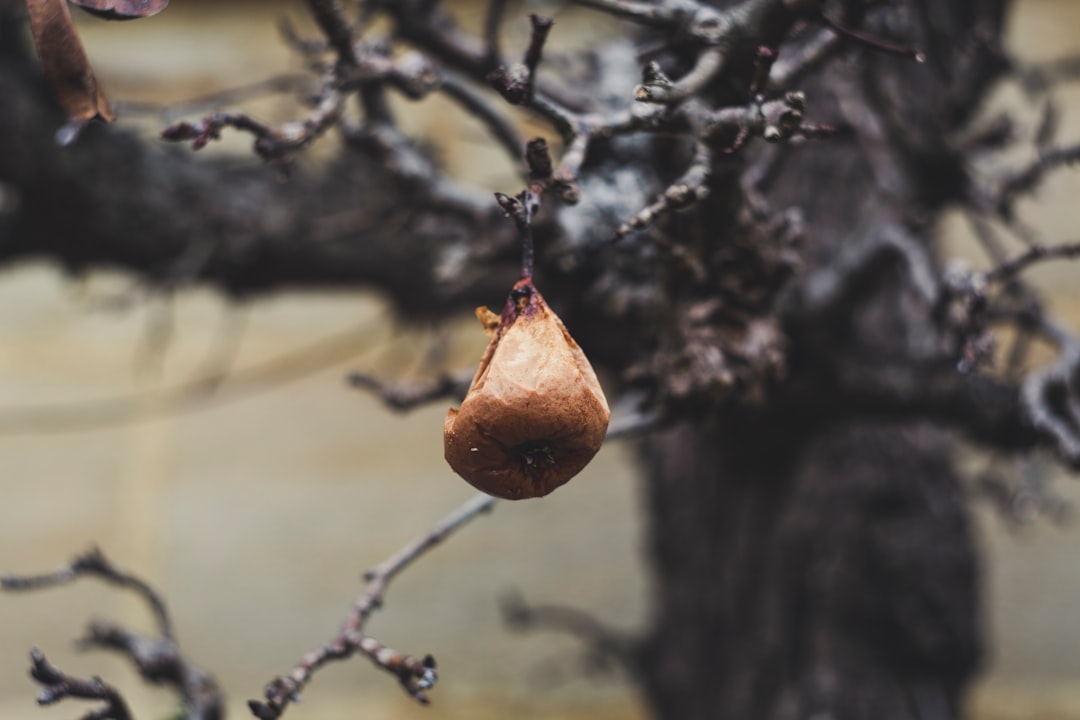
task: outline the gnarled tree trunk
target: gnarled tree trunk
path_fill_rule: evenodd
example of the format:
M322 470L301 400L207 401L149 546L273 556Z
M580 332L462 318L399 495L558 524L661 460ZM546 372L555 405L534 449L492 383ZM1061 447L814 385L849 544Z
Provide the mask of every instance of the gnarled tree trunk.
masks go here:
M735 405L659 434L642 443L655 608L647 638L637 649L642 681L656 716L667 718L954 718L962 713L963 693L978 667L980 655L978 572L963 493L950 461L954 439L945 430L914 418L962 412L959 398L925 414L879 405L862 392L896 368L938 363L946 340L934 322L934 302L921 294L919 273L935 266L935 214L970 192L956 140L1002 67L999 51L1003 4L995 2L914 3L896 3L871 23L877 33L928 49L930 67L862 54L805 86L817 122L854 125L856 138L801 148L787 156L766 193L774 206L790 204L805 212L804 258L809 266L779 300L787 343L786 379L762 404ZM740 232L739 209L718 205L699 214L698 241L724 243ZM892 233L901 240L891 249L861 253ZM722 186L708 196L726 198L735 190ZM861 266L861 272L841 271L848 261Z
M638 648L644 688L658 718L956 718L963 689L977 667L979 646L976 562L961 491L949 463L949 444L941 431L928 427L875 422L819 426L786 427L783 418L726 419L675 428L645 443L651 562L654 572L656 605L647 640Z

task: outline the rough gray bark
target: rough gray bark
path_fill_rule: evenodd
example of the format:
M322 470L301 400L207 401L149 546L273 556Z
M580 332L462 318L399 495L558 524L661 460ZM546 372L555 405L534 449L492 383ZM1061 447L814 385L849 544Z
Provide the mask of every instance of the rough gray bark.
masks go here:
M647 498L651 528L650 556L658 589L651 631L639 650L640 675L658 717L811 718L956 718L963 688L978 665L979 647L976 564L961 490L948 461L949 447L942 433L930 427L861 422L828 428L778 428L734 418L701 427L680 426L644 444L650 475Z
M630 647L628 662L656 716L668 718L954 718L979 659L977 566L957 475L950 465L952 426L1003 451L1063 443L1025 410L1020 384L955 370L964 341L942 315L947 300L932 234L937 213L976 196L965 168L967 124L1006 63L1000 48L1004 0L907 0L883 6L853 1L826 5L828 13L880 36L925 49L931 61L925 65L849 47L841 61L795 65L786 78L806 93L813 121L849 129L821 144L719 151L744 140L721 127L697 202L612 246L609 235L681 174L695 155L687 136L596 138L582 160L579 205L549 212L537 229L543 291L619 393L637 392L666 424L640 442L655 607L650 626ZM376 287L413 316L436 317L481 303L496 304L515 276L513 229L497 211L438 184L435 171L421 164L403 170L400 156L355 134L326 172L279 183L270 172L147 147L114 128L93 128L73 147L60 151L51 136L61 119L42 93L34 65L16 50L17 22L0 15L0 184L18 191L19 209L0 220L0 262L45 256L76 271L101 266L123 267L156 283L207 282L242 296L292 285ZM758 49L797 35L780 60L812 46L814 33L797 13L814 2L747 1L749 29L727 43L724 70L695 93L712 108L748 104ZM464 52L451 28L435 34L423 20L433 3L385 3L401 37L469 77L492 69L481 48ZM639 70L630 42L612 39L577 80L583 101L594 112L618 106ZM671 75L682 78L699 58L700 45L675 43L682 26L648 29L646 40L672 43L659 55Z

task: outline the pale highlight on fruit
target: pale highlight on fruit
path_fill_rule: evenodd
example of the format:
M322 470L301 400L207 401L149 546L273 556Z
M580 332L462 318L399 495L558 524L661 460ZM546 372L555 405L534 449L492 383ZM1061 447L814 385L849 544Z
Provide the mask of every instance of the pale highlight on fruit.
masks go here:
M592 367L557 315L548 307L529 277L515 284L500 317L482 307L476 313L492 337L460 410L449 410L444 427L445 456L452 469L477 489L503 499L520 499L545 496L572 478L586 466L603 443L610 417L609 407Z

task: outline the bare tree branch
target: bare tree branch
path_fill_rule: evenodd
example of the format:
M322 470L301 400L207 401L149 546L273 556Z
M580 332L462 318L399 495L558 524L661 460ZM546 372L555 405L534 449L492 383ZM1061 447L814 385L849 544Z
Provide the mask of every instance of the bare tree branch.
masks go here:
M171 141L182 141L191 140L193 149L197 150L203 148L212 140L219 139L221 130L225 127L232 127L255 135L254 151L265 160L278 160L286 158L289 154L306 146L323 134L339 120L345 98L337 91L327 91L308 117L301 121L292 122L276 128L268 126L242 113L230 113L220 112L211 114L194 124L181 121L162 130L162 138Z
M1012 175L1006 179L997 198L998 213L1005 218L1012 218L1015 201L1019 196L1030 194L1039 186L1048 173L1063 166L1073 165L1080 160L1080 144L1052 149L1040 153L1039 157L1026 168Z
M50 664L40 650L33 648L30 653L31 663L30 677L45 687L36 699L40 705L49 705L67 698L104 701L106 706L98 710L89 712L83 716L83 720L132 720L132 716L122 696L115 689L96 677L86 681L69 676Z
M425 692L436 683L435 660L429 655L419 659L390 649L365 633L364 626L371 614L382 605L387 590L394 577L427 551L479 515L491 510L496 500L480 493L445 518L433 528L390 558L364 574L368 587L357 599L338 632L328 643L304 656L288 675L275 678L264 688L264 701L251 700L248 707L259 720L275 720L281 716L290 703L294 702L317 670L327 663L346 659L358 652L366 656L378 667L395 676L408 695L423 705L429 702Z
M1080 393L1077 388L1080 381L1080 342L1062 327L1050 321L1043 321L1041 331L1059 347L1060 356L1053 364L1028 376L1022 385L1022 398L1030 421L1037 429L1051 438L1062 458L1074 468L1080 467Z
M1019 255L996 266L986 274L987 280L994 282L1007 282L1014 279L1034 264L1045 261L1060 259L1073 259L1080 256L1080 242L1074 241L1051 246L1033 245Z
M641 102L664 104L677 104L700 93L723 69L724 53L720 47L711 47L700 54L694 67L677 81L672 82L659 72L658 66L653 65L647 66L643 84L635 92L635 99Z
M445 399L460 401L465 395L472 380L473 371L467 371L453 375L447 374L438 376L426 381L404 384L391 384L371 375L362 373L354 373L349 376L349 381L353 386L371 392L387 406L398 411L408 411L425 404Z
M129 589L141 596L153 612L161 637L174 640L174 630L163 599L147 584L139 578L116 569L98 548L93 548L88 552L75 557L68 565L54 572L42 575L30 576L7 575L0 577L0 589L11 591L33 591L50 588L70 583L83 576L95 577L109 584Z
M585 645L587 654L616 662L633 673L638 669L634 655L636 648L636 640L613 630L588 613L575 608L555 605L530 605L518 594L512 594L503 599L502 608L504 620L510 628L524 632L543 630L565 633L581 641Z
M175 639L173 626L163 599L155 590L139 578L116 569L99 550L94 549L77 557L65 567L53 573L33 576L6 575L0 578L0 589L8 591L33 591L63 585L85 576L95 577L107 583L132 590L142 597L154 614L158 627L159 637L144 637L111 623L94 622L89 625L87 635L78 642L81 647L115 650L132 661L143 678L152 683L166 685L177 693L187 710L190 720L221 720L224 715L224 696L215 679L183 656ZM66 696L107 700L108 706L99 714L89 714L87 718L125 720L131 716L119 694L96 678L88 683L68 678L48 665L39 651L34 650L31 656L34 663L33 677L56 691L45 690L52 703Z
M331 47L333 47L342 63L355 64L357 60L352 32L344 13L344 9L340 0L306 0L316 22L326 37Z
M1080 77L1080 55L1071 55L1043 63L1030 66L1019 66L1016 73L1023 87L1029 94L1042 93L1053 86L1073 81Z
M494 67L501 65L502 61L502 55L500 37L500 31L508 0L489 0L487 13L485 17L484 32L487 59L489 64Z

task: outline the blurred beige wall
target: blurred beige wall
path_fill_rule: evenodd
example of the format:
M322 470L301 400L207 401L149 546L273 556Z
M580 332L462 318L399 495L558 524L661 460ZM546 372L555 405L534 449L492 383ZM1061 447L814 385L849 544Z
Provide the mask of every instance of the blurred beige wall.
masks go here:
M28 265L0 277L0 571L33 572L52 568L96 542L119 564L142 574L168 597L184 648L225 683L233 717L247 717L245 701L334 631L360 586L359 572L389 555L471 494L441 459L442 405L398 417L342 383L346 372L360 368L404 379L421 375L442 357L455 368L475 364L486 338L468 318L435 338L422 329L393 331L386 307L363 294L279 295L245 308L233 308L208 291L183 292L169 305L137 299L124 310L114 306L133 292L126 279L102 274L76 284L43 265ZM323 671L292 714L299 718L412 717L631 718L642 715L628 689L617 681L596 685L574 677L574 643L563 638L512 635L501 627L498 598L514 588L537 602L561 602L588 609L612 624L631 628L645 618L645 580L640 560L641 514L634 494L633 456L613 442L581 476L543 502L504 503L402 575L369 628L398 650L436 655L442 679L431 710L415 709L389 678L360 659ZM1039 525L1011 535L989 511L980 513L981 540L987 549L988 621L993 645L988 674L973 702L981 717L1080 717L1080 627L1070 621L1080 596L1080 529ZM133 24L83 22L87 44L103 82L117 101L183 98L301 68L276 39L275 18L283 11L302 21L300 3L199 3L177 0L165 14ZM101 674L129 694L142 717L160 717L172 707L168 693L145 688L122 661L70 649L86 620L99 616L149 628L146 609L122 594L89 583L47 593L0 597L0 718L76 717L75 706L39 711L25 670L27 649L36 645L73 674ZM446 124L448 108L427 102L402 108L414 132L439 134L450 171L488 190L506 189L507 165L470 122ZM1027 0L1018 6L1013 43L1027 59L1046 59L1080 47L1080 1ZM1078 175L1061 175L1025 213L1049 240L1075 239ZM166 391L204 374L233 350L229 376L215 392L177 411ZM1062 264L1038 274L1075 327L1080 324L1073 265ZM1080 139L1080 96L1075 85L1058 93L1067 111L1062 137ZM249 106L264 117L287 118L292 102L272 97ZM952 247L980 262L960 223L949 221ZM247 139L229 135L208 153L247 152ZM552 35L555 42L583 42L564 21ZM108 413L131 406L143 419L114 423ZM161 124L157 118L133 118L148 136ZM1022 96L1006 88L997 103L1014 107ZM328 338L334 338L336 361L316 350ZM314 152L332 152L332 138ZM1034 123L1037 107L1021 113ZM1068 481L1058 484L1079 499Z
M77 290L44 267L32 267L0 281L0 307L20 309L0 316L0 381L4 504L0 508L0 567L16 572L49 569L95 542L119 564L137 570L167 595L185 648L226 683L236 718L247 716L242 704L309 649L330 638L360 587L359 574L419 534L473 493L441 460L443 404L403 417L386 414L373 399L344 387L343 376L354 368L396 375L419 366L431 343L421 332L392 336L380 304L368 298L282 296L250 308L233 378L194 412L93 430L19 433L14 405L48 406L65 419L64 408L132 392L150 394L201 373L223 313L235 312L208 293L188 293L175 302L175 334L157 366L141 350L148 311L101 312L88 309L123 283L102 277ZM498 599L515 588L536 601L561 601L597 610L613 623L630 626L641 617L644 591L637 561L638 516L627 458L618 444L607 447L585 473L543 503L503 504L423 559L392 586L386 607L369 625L378 638L403 651L435 654L444 681L432 696L449 718L519 711L526 700L537 718L563 716L564 706L623 713L628 702L616 685L598 691L579 680L551 693L549 665L566 660L574 644L551 637L521 638L502 630ZM36 644L72 673L103 674L161 713L168 709L167 694L146 692L121 663L71 653L71 641L90 617L102 616L148 629L146 609L122 595L89 583L67 590L0 598L0 718L38 717L25 671L25 650ZM297 713L312 717L411 717L412 707L391 679L360 660L322 672ZM356 356L287 384L248 384L243 378L266 361L340 335L351 340ZM468 341L451 345L451 356L476 362L484 334L470 323L459 328ZM161 412L161 401L142 402L144 413Z

